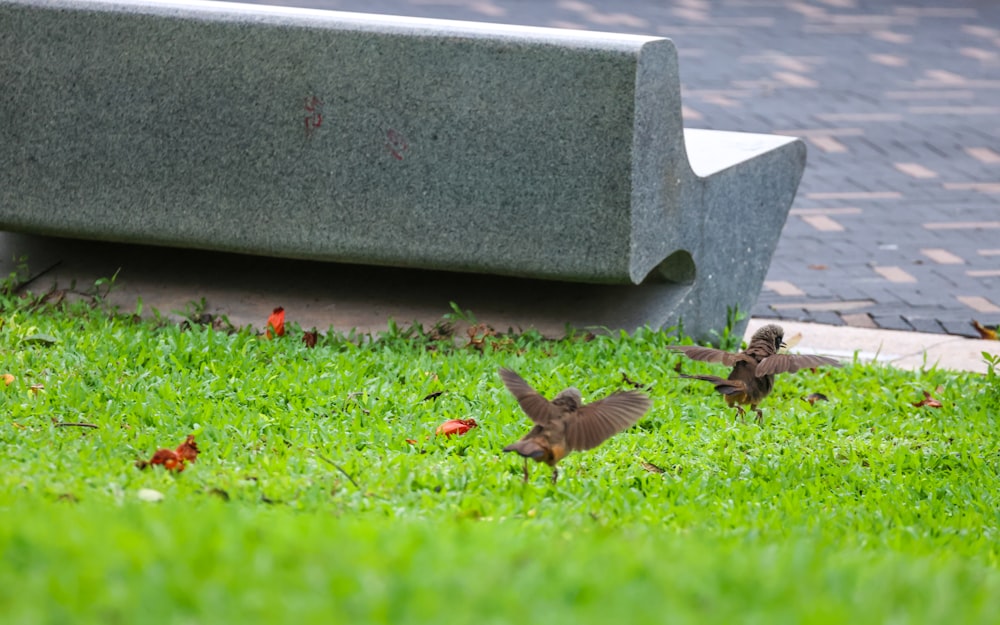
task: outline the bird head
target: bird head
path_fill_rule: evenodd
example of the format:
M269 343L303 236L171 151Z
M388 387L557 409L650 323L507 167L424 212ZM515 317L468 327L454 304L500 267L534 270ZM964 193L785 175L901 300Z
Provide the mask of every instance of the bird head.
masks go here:
M570 387L557 394L555 398L553 398L552 403L571 411L577 410L583 404L582 400L582 396L579 390L574 387Z
M769 324L762 327L755 332L751 339L751 343L756 342L762 342L772 346L775 353L785 346L783 339L783 330L780 326L773 324Z

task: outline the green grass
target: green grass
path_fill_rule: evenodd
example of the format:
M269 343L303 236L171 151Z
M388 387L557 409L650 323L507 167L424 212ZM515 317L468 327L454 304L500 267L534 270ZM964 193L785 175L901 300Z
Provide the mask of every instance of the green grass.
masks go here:
M4 297L0 371L16 378L0 395L0 612L4 623L226 623L230 622L457 623L579 622L764 623L993 623L1000 612L1000 491L997 480L1000 394L997 377L932 370L913 373L864 364L779 376L775 392L764 402L765 426L738 422L708 385L677 378L674 367L681 357L662 348L678 339L660 331L548 341L528 333L480 350L393 326L378 339L330 334L309 350L293 322L286 337L266 342L249 328L233 333L106 312L85 304L50 306ZM554 487L543 464L522 484L520 460L500 450L528 430L528 422L495 374L498 366L512 367L549 397L569 384L579 386L587 401L624 387L622 374L651 385L654 407L638 425L590 452L572 454L560 464L561 480ZM195 433L202 455L180 475L134 465L161 447L173 447ZM433 435L445 419L471 417L481 426L451 440ZM935 393L943 408L914 407L925 389ZM139 499L141 488L164 494L159 504ZM799 398L817 391L832 400L811 405ZM686 361L684 371L719 371L710 365ZM56 422L89 422L98 428L56 427Z

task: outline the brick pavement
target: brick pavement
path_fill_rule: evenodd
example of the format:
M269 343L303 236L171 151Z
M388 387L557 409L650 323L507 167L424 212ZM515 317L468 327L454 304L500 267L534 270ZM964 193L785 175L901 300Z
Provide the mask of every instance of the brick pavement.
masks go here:
M680 53L685 120L692 127L789 134L803 137L810 148L808 166L753 316L976 336L971 319L993 326L1000 323L1000 4L989 0L884 1L844 0L625 0L285 0L286 5L662 35L674 39Z

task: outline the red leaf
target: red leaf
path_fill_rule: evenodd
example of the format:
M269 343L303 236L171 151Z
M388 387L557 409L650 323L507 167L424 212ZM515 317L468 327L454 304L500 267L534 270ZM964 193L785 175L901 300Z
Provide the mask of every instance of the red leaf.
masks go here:
M478 426L477 422L473 419L454 419L443 422L436 430L436 434L448 437L452 435L463 435L473 428Z
M182 461L194 462L196 459L199 452L194 435L188 435L183 443L176 448L176 453Z
M268 318L267 323L266 338L270 339L276 336L284 336L285 332L284 324L285 314L283 307L276 307Z
M199 452L194 435L188 435L185 441L174 450L161 448L157 450L149 461L140 461L135 464L139 469L144 469L148 466L155 465L163 465L166 470L180 472L184 470L187 462L194 462Z

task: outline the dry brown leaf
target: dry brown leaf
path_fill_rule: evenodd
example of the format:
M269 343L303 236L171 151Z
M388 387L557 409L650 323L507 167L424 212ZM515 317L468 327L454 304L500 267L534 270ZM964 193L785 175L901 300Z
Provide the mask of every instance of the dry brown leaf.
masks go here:
M784 341L784 346L783 350L786 351L794 347L801 341L803 337L801 333L796 333Z
M973 320L971 324L977 331L980 335L982 339L989 340L998 340L998 328L991 328L980 324L977 320Z
M652 463L645 461L641 463L645 470L654 473L660 474L665 473L665 469L662 468Z
M921 407L925 406L933 408L941 408L942 404L939 400L935 399L929 391L923 391L924 399L920 401L911 403L915 407ZM935 390L939 393L943 390L943 387L939 387Z
M828 397L821 393L811 393L811 394L803 398L803 400L811 404L814 404L819 401L829 401Z

